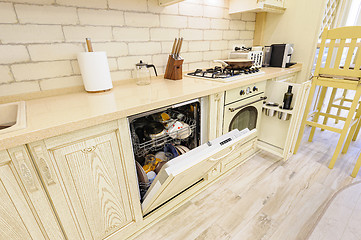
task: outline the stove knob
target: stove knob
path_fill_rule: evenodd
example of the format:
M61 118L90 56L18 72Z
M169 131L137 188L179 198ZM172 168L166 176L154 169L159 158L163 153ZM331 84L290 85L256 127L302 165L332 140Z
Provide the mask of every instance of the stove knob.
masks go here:
M241 90L240 93L240 95L245 95L245 91L243 90Z
M253 88L254 93L256 91L258 91L258 89L255 85Z

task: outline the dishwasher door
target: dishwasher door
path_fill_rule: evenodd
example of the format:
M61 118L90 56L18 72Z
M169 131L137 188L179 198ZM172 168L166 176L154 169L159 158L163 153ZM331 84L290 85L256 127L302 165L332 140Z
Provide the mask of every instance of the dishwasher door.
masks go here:
M255 129L251 131L247 129L240 131L237 129L225 134L178 157L173 159L163 166L144 197L142 205L144 215L148 213L194 184L203 179L208 172L221 160L235 151L237 146L257 136L257 130Z

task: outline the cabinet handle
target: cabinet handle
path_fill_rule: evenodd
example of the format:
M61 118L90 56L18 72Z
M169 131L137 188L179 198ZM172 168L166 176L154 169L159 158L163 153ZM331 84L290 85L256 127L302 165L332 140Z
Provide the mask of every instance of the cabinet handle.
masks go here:
M33 176L30 170L25 161L25 157L24 156L23 151L19 151L14 153L14 156L19 165L20 171L20 173L22 177L23 182L26 188L30 191L36 191L37 189Z
M220 160L226 157L232 153L233 153L234 149L235 151L236 145L234 145L232 146L230 151L224 155L218 158L209 158L210 161L214 161L215 162Z
M233 112L237 110L247 106L258 102L264 100L268 98L266 97L262 97L259 99L251 102L235 108L229 108L229 111Z
M38 166L47 185L54 184L55 182L53 178L49 167L46 161L45 162L45 158L43 150L41 146L37 146L33 148L35 152L37 160Z
M81 150L82 153L87 154L92 152L96 150L96 146L90 146L92 147L88 147L86 148Z

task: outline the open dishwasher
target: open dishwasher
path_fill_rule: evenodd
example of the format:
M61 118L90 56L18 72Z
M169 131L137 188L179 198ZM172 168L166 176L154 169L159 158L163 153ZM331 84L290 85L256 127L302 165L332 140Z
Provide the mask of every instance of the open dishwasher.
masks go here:
M142 204L143 214L149 213L198 183L203 181L205 176L210 170L214 166L225 156L231 154L240 143L250 139L250 137L256 137L256 129L252 130L244 129L240 131L236 129L212 141L208 141L206 132L207 126L207 101L202 98L135 115L128 118L131 133L132 143L139 185L140 197Z

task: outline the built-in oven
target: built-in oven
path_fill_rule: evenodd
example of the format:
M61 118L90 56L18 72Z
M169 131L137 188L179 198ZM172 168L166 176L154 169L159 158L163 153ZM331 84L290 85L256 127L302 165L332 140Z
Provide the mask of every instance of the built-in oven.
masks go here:
M245 129L241 131L237 129L226 133L216 139L208 140L207 128L208 126L208 97L197 99L138 114L128 118L135 163L138 178L140 199L144 216L146 216L182 193L206 180L211 170L216 166L225 158L237 150L236 146L239 146L255 133L256 130Z
M260 124L263 102L267 98L265 97L266 81L230 90L225 92L224 118L223 125L223 134L231 131L235 129L241 130L246 129L252 130L257 128Z

